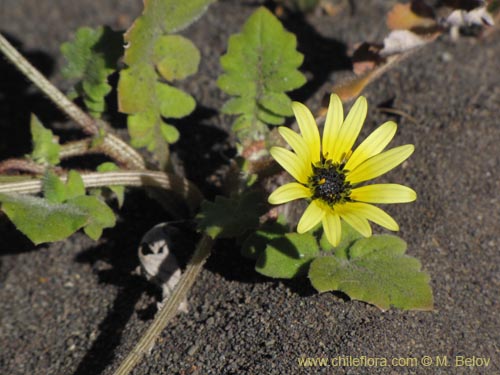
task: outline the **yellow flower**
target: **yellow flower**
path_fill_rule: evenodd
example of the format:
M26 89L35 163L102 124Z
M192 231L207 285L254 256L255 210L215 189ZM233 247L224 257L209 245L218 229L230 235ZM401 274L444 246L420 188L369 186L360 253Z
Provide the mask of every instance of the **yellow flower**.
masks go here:
M375 178L393 169L407 159L414 152L414 146L409 144L383 151L395 135L397 125L391 121L386 122L369 135L353 152L352 148L361 130L367 111L367 100L363 97L359 97L344 120L342 103L337 95L332 94L321 140L317 125L310 111L301 103L293 102L292 107L299 126L301 135L285 127L279 127L279 133L291 147L294 152L281 147L274 147L269 151L273 157L297 182L288 183L275 190L268 198L270 204L280 204L303 198L311 202L298 222L297 233L307 232L321 222L328 241L335 247L341 240L341 218L364 236L369 237L372 232L369 220L390 230L397 231L399 227L395 220L384 211L369 203L402 203L414 201L416 197L415 191L408 187L397 184L376 184L359 186L364 182Z

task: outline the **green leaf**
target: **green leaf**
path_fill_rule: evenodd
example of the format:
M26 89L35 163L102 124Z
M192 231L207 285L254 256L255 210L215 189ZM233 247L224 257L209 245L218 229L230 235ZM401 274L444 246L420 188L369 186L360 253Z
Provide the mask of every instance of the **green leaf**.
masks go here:
M85 189L82 177L75 171L69 171L66 183L62 182L56 174L48 170L43 179L43 186L44 198L16 195L0 194L1 209L6 213L15 226L36 244L64 239L82 227L87 235L95 240L101 236L103 228L115 226L115 216L112 210L103 202L96 197L85 195ZM110 163L100 169L113 170Z
M118 206L121 207L123 206L125 195L125 188L126 187L122 186L112 185L114 186L108 186L107 188L111 190L116 196L118 202ZM117 171L121 169L114 163L110 162L106 162L99 165L96 170L99 172L106 172ZM102 192L102 188L98 190Z
M226 114L233 114L246 113L252 110L253 109L253 105L251 101L246 98L242 97L237 97L239 98L233 98L227 101L223 106L221 110L221 112L225 113Z
M66 238L85 225L87 221L87 214L77 207L59 203L50 203L44 199L32 196L0 194L1 209L19 230L30 239L33 243L37 244L48 242L58 241Z
M310 262L319 254L319 248L315 237L309 233L302 234L294 233L288 233L283 236L273 239L260 255L256 264L256 271L264 275L275 278L293 278L307 273Z
M42 188L44 195L45 199L50 203L60 203L64 202L67 198L67 187L59 178L56 174L49 170L47 170L43 178L42 183Z
M386 235L381 235L357 240L348 251L346 259L333 256L318 257L310 264L309 277L314 288L320 292L333 291L341 291L347 294L350 298L367 302L373 304L383 310L387 310L392 306L403 309L424 310L433 310L433 300L432 291L429 285L430 278L426 273L421 271L421 265L418 260L405 254L406 243L398 237Z
M273 113L259 106L258 105L256 115L257 119L266 124L273 125L279 125L283 124L284 120L285 120L283 116L280 116Z
M87 215L87 221L84 230L89 237L95 240L99 239L102 234L103 229L106 228L113 227L116 221L114 213L106 204L94 196L78 196L67 201L67 205L76 207Z
M158 38L154 46L154 52L153 60L156 61L156 66L162 77L168 81L181 80L197 72L200 59L200 53L196 46L188 39L179 35L167 35Z
M68 79L76 80L74 91L83 98L85 105L92 116L99 118L106 108L105 97L111 91L111 87L108 83L108 76L112 74L116 69L117 60L123 54L123 41L121 33L113 31L107 27L99 27L95 29L87 27L82 27L76 32L74 41L61 44L61 51L67 61L67 65L62 70L63 76Z
M275 238L282 237L286 233L288 228L283 222L279 221L275 222L267 222L262 225L260 229L250 235L243 243L241 249L241 255L247 258L256 260L259 256L265 249L269 242Z
M60 150L60 146L58 142L58 138L54 136L51 130L45 128L34 114L32 114L30 124L31 132L32 136L33 150L29 157L37 163L49 165L57 165L60 161L59 154Z
M186 27L197 19L214 0L192 0L188 1L166 0L153 0L145 2L143 14L139 17L125 34L126 48L124 58L127 67L121 71L118 85L119 111L128 114L128 128L131 139L131 144L135 147L147 147L163 165L168 157L168 145L178 140L178 132L164 122L164 119L185 117L194 110L195 102L191 96L165 82L182 79L195 73L198 69L200 54L197 48L187 39L178 35L169 35Z
M162 83L158 83L155 85L156 91L156 95L159 101L159 108L160 115L166 118L180 118L188 115L195 109L195 101L191 96L176 88Z
M66 185L66 200L71 199L76 197L85 195L85 186L82 178L80 174L74 170L70 170L68 174Z
M320 242L320 245L323 251L328 252L334 251L336 257L347 259L347 251L352 244L357 240L364 237L343 220L341 220L341 239L339 244L335 248L330 244L323 231Z
M201 212L198 216L198 227L213 238L226 238L237 237L257 227L259 222L259 217L267 210L262 195L257 192L247 192L239 196L232 198L217 196L214 203L207 201L203 202L201 206Z
M160 128L161 132L164 137L169 143L173 143L177 141L178 140L180 136L179 131L173 126L165 123L161 123L163 124L160 124Z
M231 114L242 114L233 125L233 129L239 137L250 136L256 138L264 129L263 124L274 125L282 124L285 116L293 115L291 108L291 101L285 93L301 86L306 82L305 77L296 69L302 64L303 55L296 51L296 39L293 34L285 30L278 19L270 11L262 7L255 11L245 24L241 33L230 37L227 53L219 59L224 72L217 81L219 88L228 94L237 97L231 99L223 108L223 112Z
M261 96L258 100L258 104L267 110L277 115L286 116L293 116L292 106L292 102L286 94L282 93L271 92L267 92Z
M42 190L43 190L45 199L50 203L61 203L67 200L78 196L85 195L85 188L83 180L79 173L73 170L68 173L67 181L66 184L62 182L56 174L49 170L48 169L43 179Z

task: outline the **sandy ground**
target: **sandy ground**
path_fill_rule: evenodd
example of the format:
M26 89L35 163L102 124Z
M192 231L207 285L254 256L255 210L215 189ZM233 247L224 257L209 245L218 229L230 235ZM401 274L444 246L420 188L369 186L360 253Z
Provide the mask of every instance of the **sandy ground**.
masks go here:
M453 43L447 35L423 49L375 82L365 92L370 104L365 132L390 119L397 120L400 129L392 145L414 143L417 149L406 165L388 174L388 179L409 185L419 193L417 203L388 208L402 227L400 234L409 244L409 254L419 259L431 277L435 298L435 312L380 311L374 307L329 293L317 295L306 280L283 281L269 280L254 273L252 263L239 257L237 249L229 242L219 242L189 297L190 313L179 315L163 333L151 353L132 373L135 374L500 374L500 254L499 250L500 210L500 125L498 114L500 107L500 33L483 40L467 37ZM142 234L153 225L169 218L141 192L129 193L118 224L96 244L79 233L64 242L34 247L8 223L0 222L0 374L111 374L151 322L159 292L132 272L137 265L136 247ZM213 84L220 71L217 58L224 52L229 34L239 31L242 23L257 6L251 1L219 1L185 33L201 48L202 60L199 74L184 85L197 98L200 108L190 120L180 124L183 135L199 152L186 151L187 140L173 149L187 176L203 186L221 159L218 155L231 144L227 131L231 119L215 114L226 97ZM0 29L61 88L68 87L58 72L62 62L58 47L80 26L108 25L123 29L140 13L141 1L0 0ZM335 17L311 16L286 20L287 28L300 33L299 49L307 55L304 67L312 81L293 97L317 108L320 99L348 68L347 47L364 40L380 41L387 32L383 17L394 1L379 1L357 3L356 11ZM35 112L47 124L69 135L71 129L58 112L3 61L0 65L0 128L4 135L0 143L0 157L22 155L30 149L27 135L29 112ZM345 358L350 356L401 360L402 367L331 366L300 367L299 357ZM417 122L375 110L387 103L415 118ZM461 366L460 358L477 358L473 366ZM488 367L479 367L478 356L490 360ZM435 361L429 368L423 364L426 355Z

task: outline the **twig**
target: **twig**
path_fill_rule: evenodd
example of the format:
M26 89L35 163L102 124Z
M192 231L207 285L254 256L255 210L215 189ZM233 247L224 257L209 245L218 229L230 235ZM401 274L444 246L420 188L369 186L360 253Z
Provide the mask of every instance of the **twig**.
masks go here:
M120 139L111 133L107 133L101 143L95 146L92 144L94 140L89 138L77 141L67 143L61 146L61 150L59 154L60 158L63 159L75 156L85 155L91 153L103 153L110 156L116 155L126 155L125 159L129 167L133 169L144 169L145 165L143 159L139 154ZM119 161L124 159L122 156Z
M199 242L195 251L186 269L170 297L166 302L162 309L158 312L153 322L148 328L135 347L128 355L113 375L128 375L135 366L146 353L151 350L154 342L177 312L179 304L183 301L203 267L210 254L214 241L205 233Z
M36 163L32 160L28 159L18 159L20 158L14 159L7 159L0 162L0 174L4 174L8 171L18 171L27 172L33 174L43 174L46 169L46 166Z
M26 59L10 44L4 36L0 34L0 51L3 52L7 59L13 64L34 84L53 101L55 105L81 126L84 132L89 135L98 136L100 128L97 122L71 101L58 89L49 81ZM131 168L142 169L146 167L141 156L125 142L111 133L106 133L102 147L104 152L114 159Z
M88 138L82 140L74 141L63 144L61 144L59 155L60 159L66 159L71 157L85 155L91 153L98 153L102 151L97 148L92 148L92 139Z
M94 120L66 97L66 96L53 85L32 65L10 44L4 36L0 34L0 50L4 53L8 60L12 63L42 91L63 111L72 119L80 125L87 134L92 135L97 134L99 130Z

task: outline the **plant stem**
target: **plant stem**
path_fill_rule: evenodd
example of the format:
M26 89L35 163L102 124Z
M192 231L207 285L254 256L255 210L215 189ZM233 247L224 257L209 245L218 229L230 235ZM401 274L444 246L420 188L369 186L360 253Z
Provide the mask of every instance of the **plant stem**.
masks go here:
M98 133L98 128L94 120L66 97L65 95L54 86L9 43L5 37L0 34L0 50L4 53L8 60L12 63L57 105L62 110L72 119L80 125L87 134L94 135Z
M0 34L0 51L4 53L8 60L13 64L34 84L53 101L55 105L59 108L78 124L82 127L83 130L87 135L98 136L100 127L96 121L71 101L58 89L49 81L26 59L10 44L4 36ZM112 134L108 133L104 136L103 151L114 159L131 168L142 169L145 167L142 157L131 147L124 141Z
M113 375L128 375L130 372L146 353L151 350L155 340L175 315L179 305L185 298L209 256L214 242L207 234L203 234L191 259L186 269L170 297L166 302L162 309L157 314L153 322L148 328L135 347L128 355Z
M99 172L82 174L83 181L86 188L110 186L114 185L148 187L155 187L175 192L185 199L191 211L195 211L201 202L202 196L197 187L190 181L173 174L161 172L142 170L136 171L125 171ZM23 181L3 183L0 183L0 193L12 193L27 194L42 192L42 181L39 179L28 179ZM64 181L66 176L61 176Z
M87 155L85 154L103 152L96 148L92 149L92 139L87 138L81 140L69 142L61 145L59 155L60 159L64 159L76 156Z

